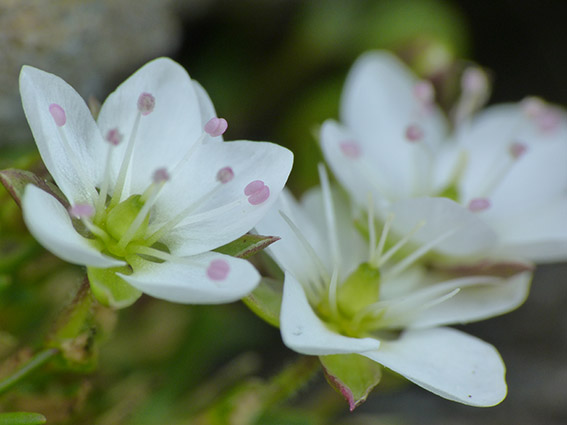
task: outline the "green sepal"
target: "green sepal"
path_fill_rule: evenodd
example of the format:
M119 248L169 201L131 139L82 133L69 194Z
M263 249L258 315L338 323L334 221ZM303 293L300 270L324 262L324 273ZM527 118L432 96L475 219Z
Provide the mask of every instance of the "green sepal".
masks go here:
M346 317L353 317L355 314L369 305L377 302L379 298L380 282L380 273L378 268L374 267L367 263L362 263L356 270L352 272L338 288L337 300L339 309Z
M266 236L251 234L245 234L239 238L214 250L217 252L235 257L246 259L254 255L263 250L273 243L280 239L279 237L271 236Z
M363 356L356 354L340 354L336 355L319 356L328 383L343 395L349 404L350 411L352 411L358 406L364 402L370 392L380 381L382 374L382 369L381 365Z
M250 310L262 319L271 325L279 328L279 320L283 293L282 292L283 286L280 281L273 279L264 277L253 292L243 299L244 302Z
M120 273L128 275L132 273L131 267L126 266L108 268L104 269L91 267L87 267L87 274L93 295L103 305L117 309L127 307L131 305L141 296L142 292L135 288L119 277L116 273Z
M44 179L29 171L17 169L6 169L1 171L0 172L0 180L19 206L21 206L21 201L25 188L29 184L33 184L43 190L55 197L63 205L67 208L70 206L65 196L55 184L49 181Z
M46 423L47 419L42 415L37 413L19 412L12 412L10 413L0 413L0 425L38 425Z

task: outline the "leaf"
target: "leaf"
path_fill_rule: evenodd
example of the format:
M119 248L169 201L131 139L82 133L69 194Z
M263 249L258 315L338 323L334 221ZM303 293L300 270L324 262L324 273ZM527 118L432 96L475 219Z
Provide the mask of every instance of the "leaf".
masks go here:
M19 206L21 206L21 201L25 188L29 184L33 184L55 197L57 199L67 208L70 206L65 196L55 184L49 181L44 179L29 171L17 169L6 169L1 171L0 172L0 180Z
M0 425L38 425L46 423L46 418L42 415L37 413L17 412L13 412L11 413L0 413Z
M319 356L324 372L328 382L345 397L349 404L350 411L353 411L356 407L364 402L372 389L380 382L381 376L381 366L377 363L367 358L357 354L341 354L337 355Z
M282 283L274 279L263 277L256 289L246 297L243 300L250 310L272 326L279 327L279 320L282 298Z
M273 243L280 239L279 237L271 236L266 236L251 234L246 234L235 240L216 249L215 251L224 254L245 259L252 256L266 248Z

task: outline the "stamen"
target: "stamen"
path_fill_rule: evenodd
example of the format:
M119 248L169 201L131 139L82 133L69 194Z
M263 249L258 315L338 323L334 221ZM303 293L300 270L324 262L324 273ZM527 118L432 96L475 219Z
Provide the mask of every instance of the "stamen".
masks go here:
M95 210L91 205L87 204L76 204L68 208L69 213L74 217L79 218L89 218L93 216L95 212Z
M220 136L220 135L224 134L228 127L227 121L223 118L212 117L205 125L204 131L208 134L214 137Z
M372 198L372 193L369 191L368 196L367 224L369 231L369 259L368 261L371 265L373 259L376 255L376 234L374 212L374 204Z
M330 186L329 179L325 167L322 163L318 163L318 169L322 192L323 198L323 204L327 227L327 231L330 241L333 258L333 263L336 267L341 264L339 245L336 224L334 208Z
M49 111L53 118L57 126L60 127L64 126L66 122L66 114L64 110L60 105L54 103L49 105Z
M483 72L480 68L476 67L468 67L464 72L462 76L461 81L462 90L470 94L475 95L481 94L486 92L488 87L488 80L485 72Z
M231 181L234 177L234 173L232 169L232 168L227 166L220 169L217 173L216 177L217 181L221 182L221 183L225 184Z
M145 116L149 114L154 111L155 105L155 100L154 96L149 93L144 92L140 95L138 99L137 104L138 109L143 116Z
M374 255L371 259L369 263L376 268L380 262L385 245L390 228L395 216L393 213L390 213L387 218L383 226L380 239Z
M406 128L405 135L406 139L411 142L416 142L422 140L424 136L424 133L422 128L416 124L411 124Z
M123 135L119 132L118 128L114 128L110 130L106 133L105 140L114 146L118 146L121 142L123 138Z
M487 209L490 208L491 204L490 200L487 198L475 198L470 201L468 205L468 209L473 212L479 212Z
M307 253L311 258L312 261L316 266L323 281L329 281L329 276L327 271L325 267L312 246L303 235L300 230L295 224L284 212L280 210L279 212L282 217L286 222L297 238Z
M426 224L425 220L421 220L423 221L418 222L414 228L406 235L401 239L388 251L383 256L378 263L377 268L381 267L398 251L410 240L410 238Z
M328 294L328 298L330 310L333 317L337 318L339 317L337 297L338 285L339 269L339 265L335 262L333 269L333 271L329 285Z
M354 159L359 158L361 155L361 149L358 143L357 143L353 141L344 141L340 143L340 148L343 154L344 155L349 158Z
M166 168L158 168L154 173L152 178L153 182L157 184L164 183L169 180L170 180L170 176Z
M230 268L228 262L222 259L216 259L212 260L207 269L207 275L211 280L218 281L225 280L228 275Z
M390 278L398 274L406 269L415 262L426 254L436 246L446 239L454 234L457 230L457 227L444 233L433 240L422 246L415 251L410 255L405 258L386 272L387 278Z
M143 93L139 96L137 104L139 112L136 116L120 168L113 195L110 204L111 208L120 202L126 178L127 171L133 154L134 144L139 126L140 120L142 115L147 115L152 112L155 105L155 99L150 93Z
M269 198L270 193L269 186L265 185L263 181L259 180L251 181L244 189L244 193L248 198L248 202L252 205L258 205L264 202Z
M510 147L510 153L513 159L518 159L523 156L526 152L528 148L526 144L519 142L513 142Z

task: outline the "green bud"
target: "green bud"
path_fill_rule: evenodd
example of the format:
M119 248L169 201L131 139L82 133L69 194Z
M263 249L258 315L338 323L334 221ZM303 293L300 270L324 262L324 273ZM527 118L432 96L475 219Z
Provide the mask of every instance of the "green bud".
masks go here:
M347 317L353 317L357 312L371 304L375 303L379 300L380 278L380 273L378 269L373 267L367 263L363 263L339 286L337 299L340 312Z

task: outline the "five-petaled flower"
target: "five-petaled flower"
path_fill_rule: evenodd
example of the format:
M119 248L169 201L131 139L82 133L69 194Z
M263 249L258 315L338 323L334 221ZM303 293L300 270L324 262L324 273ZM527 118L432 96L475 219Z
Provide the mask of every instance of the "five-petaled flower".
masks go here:
M451 198L482 219L496 234L494 246L486 252L487 257L517 257L534 261L556 261L567 259L567 168L564 161L567 156L567 117L564 111L535 98L528 98L520 103L494 106L473 115L487 95L486 82L481 71L473 67L463 74L462 95L454 114L454 130L450 133L447 120L435 102L435 93L431 82L419 79L394 56L386 52L368 52L355 63L346 81L341 103L341 124L330 119L324 123L321 132L321 144L326 160L341 183L361 206L367 206L368 193L372 193L377 213L387 211L388 205L398 200L427 196ZM380 217L384 221L387 212Z
M259 283L259 274L247 261L211 251L248 232L265 214L282 189L291 169L293 157L287 149L273 144L244 141L223 142L222 135L227 127L227 121L217 117L213 105L203 88L189 77L181 66L167 58L160 58L145 65L122 84L103 104L96 122L81 97L60 78L32 67L24 66L20 78L20 88L25 112L44 163L70 204L67 209L50 194L32 185L26 187L22 201L25 222L38 241L57 256L74 264L85 265L93 292L101 302L117 307L129 306L143 292L162 299L185 303L221 303L240 299Z
M280 320L281 333L285 344L295 351L310 355L359 354L387 367L426 389L448 399L475 406L488 406L498 404L506 396L505 368L499 354L493 346L467 334L444 326L480 320L507 312L519 306L527 296L532 272L526 271L507 278L488 276L471 276L446 280L414 264L425 252L434 247L435 243L408 250L408 237L393 245L389 240L390 222L385 225L379 238L374 229L374 220L369 220L370 235L368 244L353 226L347 200L340 198L340 192L332 193L322 168L322 189L310 190L299 205L285 190L272 211L255 227L257 231L281 236L281 240L270 246L267 250L285 273ZM456 239L463 238L463 233L477 228L474 222L465 226L458 226L454 232ZM444 239L442 227L435 225L431 237L439 242ZM468 220L448 203L453 220ZM420 208L428 203L428 199L421 199L406 207ZM428 223L413 223L418 226L428 227ZM354 401L349 399L352 410Z

